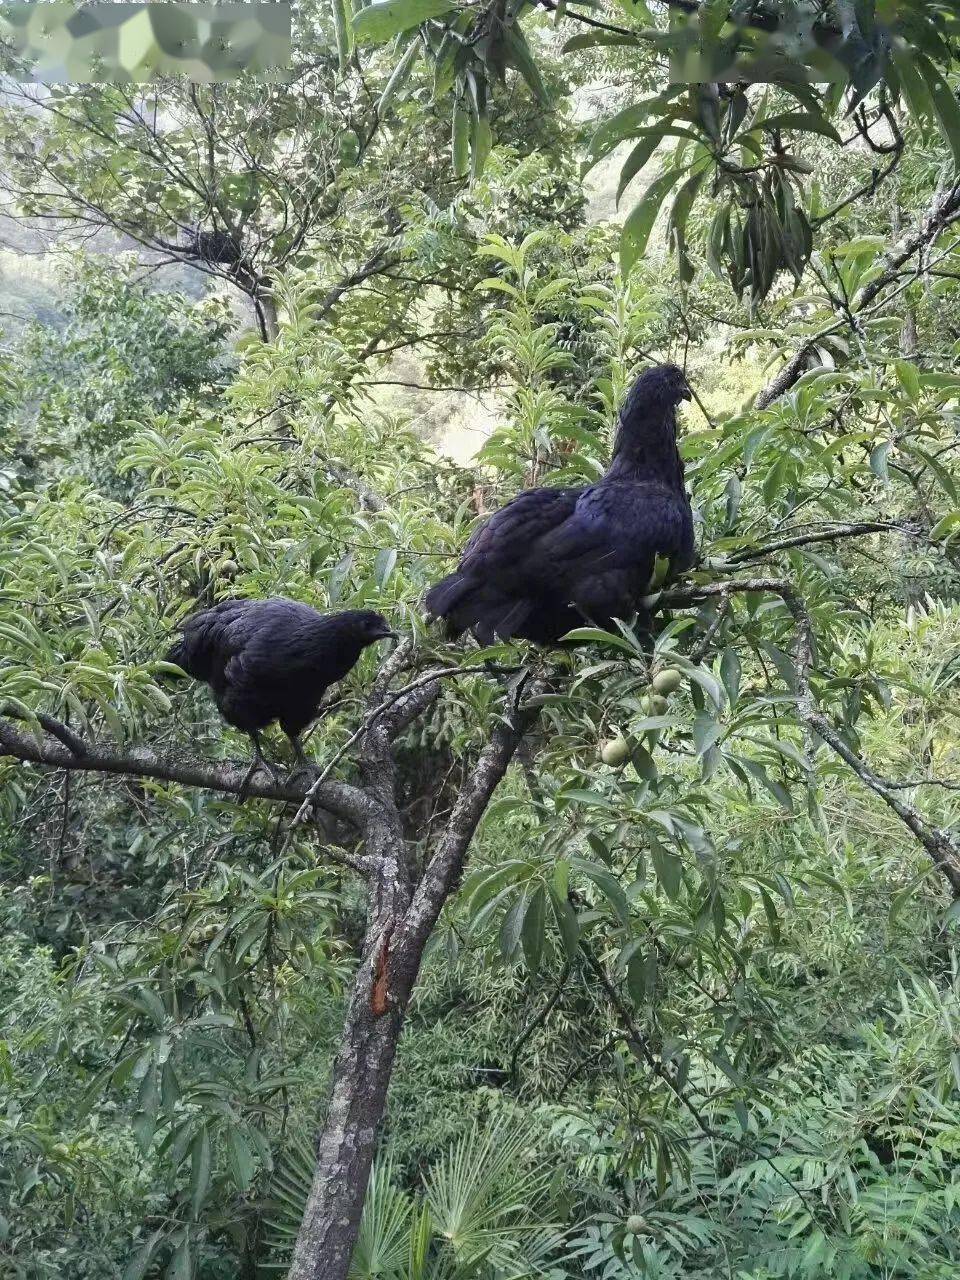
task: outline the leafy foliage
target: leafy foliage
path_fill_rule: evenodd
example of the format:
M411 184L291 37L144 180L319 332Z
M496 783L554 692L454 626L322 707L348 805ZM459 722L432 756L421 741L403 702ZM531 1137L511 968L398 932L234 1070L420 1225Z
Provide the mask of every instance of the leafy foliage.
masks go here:
M691 34L654 6L558 6L557 26L579 30L557 62L555 27L529 9L393 1L350 10L339 1L303 12L303 91L276 86L171 87L159 139L127 119L131 101L108 86L63 91L61 117L36 116L13 178L52 165L57 191L33 184L30 211L66 217L69 191L100 200L113 224L168 229L242 221L240 241L260 274L240 286L276 309L276 333L234 335L221 298L194 303L138 285L133 271L84 266L64 332L38 328L1 353L0 705L11 723L42 736L47 715L108 750L231 759L247 748L159 658L185 612L227 595L287 594L323 607L377 605L416 640L418 663L457 667L438 702L396 744L397 787L410 862L418 868L504 709L504 688L485 668L530 664L547 680L525 748L484 816L461 888L446 904L411 1005L353 1266L357 1280L480 1280L954 1275L958 1266L958 910L916 834L958 826L957 346L960 341L950 12L901 4L891 42L861 4L838 45L851 75L832 87L669 85L656 60ZM141 777L46 769L0 759L0 1269L19 1277L251 1277L286 1265L314 1168L313 1131L365 937L364 889L342 858L356 851L343 831L296 827L278 806ZM617 408L635 371L655 357L684 363L701 403L685 411L680 444L697 512L701 561L650 637L582 629L580 650L544 658L513 647L449 651L422 622L419 601L483 514L528 483L589 483L608 456ZM456 467L422 439L423 398L452 383L497 394L470 466ZM335 780L347 780L371 657L354 670L308 747ZM650 168L651 183L623 227L587 221L580 160L594 179L626 141L620 187ZM697 57L752 57L759 9L707 4L696 12ZM566 79L616 93L615 114L583 93L570 117L556 104ZM217 198L157 176L162 144ZM785 581L811 619L808 692L798 622ZM195 144L217 111L212 180ZM207 274L236 285L237 262L199 260ZM924 52L903 70L902 34Z

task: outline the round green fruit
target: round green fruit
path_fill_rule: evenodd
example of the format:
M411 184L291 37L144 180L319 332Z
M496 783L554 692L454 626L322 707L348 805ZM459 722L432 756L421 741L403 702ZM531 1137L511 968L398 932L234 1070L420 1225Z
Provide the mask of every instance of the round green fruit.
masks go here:
M623 764L629 757L629 746L624 737L619 736L602 744L600 755L602 762L613 767Z
M650 714L654 716L661 716L666 714L669 708L669 704L667 699L659 694L655 694L649 695L649 700Z
M626 1222L626 1230L632 1234L639 1234L645 1230L645 1219L640 1215L635 1214L629 1216Z
M682 673L674 668L667 668L657 672L652 681L652 690L659 695L669 695L676 691L682 683Z

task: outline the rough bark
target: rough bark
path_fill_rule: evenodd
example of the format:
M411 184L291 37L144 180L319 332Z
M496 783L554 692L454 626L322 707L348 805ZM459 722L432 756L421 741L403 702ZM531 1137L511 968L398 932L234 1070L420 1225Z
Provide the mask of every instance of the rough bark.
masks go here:
M398 1009L377 1017L371 1009L369 973L357 978L349 1003L340 1048L335 1061L326 1115L317 1145L317 1165L290 1272L290 1280L340 1280L347 1275L358 1231L380 1124L384 1110L403 1019Z
M333 1066L328 1104L318 1140L316 1168L288 1280L346 1280L356 1238L402 1025L430 935L443 906L461 876L473 834L522 737L528 715L516 709L494 734L473 768L419 885L413 890L400 831L379 829L383 848L371 886L367 928L361 962L349 1000L340 1046ZM372 747L374 770L379 749Z
M409 992L388 998L380 1014L373 995L388 971L393 923L408 901L408 890L403 873L403 839L385 815L377 833L368 833L367 847L379 842L382 861L371 883L361 963L350 994L340 1044L332 1070L328 1100L317 1142L315 1171L289 1274L291 1280L343 1280L347 1275L356 1240Z

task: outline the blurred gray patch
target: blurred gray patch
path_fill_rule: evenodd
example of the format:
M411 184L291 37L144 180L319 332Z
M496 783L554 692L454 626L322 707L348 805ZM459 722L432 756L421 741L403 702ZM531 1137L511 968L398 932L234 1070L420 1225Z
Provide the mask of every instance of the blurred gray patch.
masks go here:
M955 6L930 0L884 0L884 4L837 3L831 7L816 0L791 0L790 4L774 3L764 7L741 3L711 5L705 3L688 13L672 13L670 31L661 33L657 41L670 60L669 81L688 84L720 83L841 83L851 85L862 97L879 82L893 46L909 49L918 17L926 7L946 10Z
M4 72L16 79L51 84L106 82L147 82L179 74L196 83L229 80L246 73L279 80L290 64L291 14L290 3L66 3L56 0L51 3L0 3L0 45Z

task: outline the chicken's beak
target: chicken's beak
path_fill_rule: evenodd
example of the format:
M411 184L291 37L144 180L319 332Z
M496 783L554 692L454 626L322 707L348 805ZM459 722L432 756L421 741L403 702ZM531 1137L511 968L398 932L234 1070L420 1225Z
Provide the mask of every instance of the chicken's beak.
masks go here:
M692 401L693 395L691 388L685 383L681 393L682 399L688 401Z

